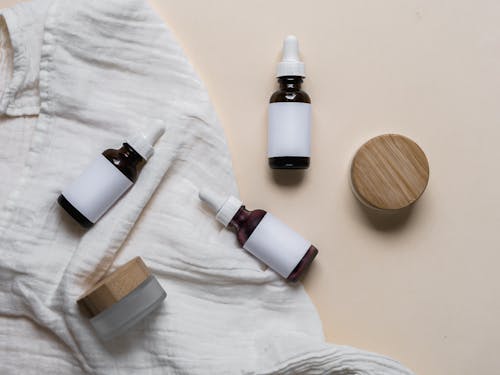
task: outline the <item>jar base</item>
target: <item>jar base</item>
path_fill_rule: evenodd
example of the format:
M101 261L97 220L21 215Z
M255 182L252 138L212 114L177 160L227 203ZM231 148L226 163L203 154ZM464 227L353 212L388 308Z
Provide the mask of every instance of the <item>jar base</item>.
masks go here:
M273 169L307 169L310 164L310 158L308 157L286 156L281 157L274 157L268 158L269 166Z
M94 224L83 215L61 194L58 198L57 201L60 206L76 221L83 227L85 228L89 228L93 226Z

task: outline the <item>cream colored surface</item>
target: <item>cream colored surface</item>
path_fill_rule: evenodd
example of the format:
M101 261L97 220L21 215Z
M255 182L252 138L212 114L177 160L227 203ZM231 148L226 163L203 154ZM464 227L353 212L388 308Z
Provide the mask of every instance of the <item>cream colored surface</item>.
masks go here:
M500 360L496 351L500 344L500 277L498 271L500 259L500 167L500 105L500 2L491 0L393 1L237 1L153 0L153 4L173 30L209 90L228 139L241 194L248 207L268 209L315 243L321 252L304 284L319 310L328 340L395 356L420 375L500 373ZM431 177L429 186L410 216L398 223L392 218L383 222L367 216L351 194L348 182L349 162L356 149L369 138L387 132L401 133L417 141L429 158ZM273 78L283 36L289 33L297 34L306 66L305 90L312 96L314 121L312 167L303 174L272 173L266 163L266 102L276 86ZM16 2L3 0L2 7Z

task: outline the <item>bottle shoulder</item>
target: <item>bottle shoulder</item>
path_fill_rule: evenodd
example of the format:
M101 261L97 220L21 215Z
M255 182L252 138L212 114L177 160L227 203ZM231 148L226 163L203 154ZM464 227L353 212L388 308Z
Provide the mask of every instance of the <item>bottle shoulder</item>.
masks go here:
M261 220L267 213L268 212L262 209L256 209L252 211L251 212L250 217L252 217L252 216L257 218L258 216Z
M284 90L281 89L274 92L271 97L269 103L284 102L298 102L311 104L311 100L309 96L305 91L301 90L292 90L294 91Z
M143 166L145 162L138 154L125 143L120 149L108 149L102 152L102 155L109 161L132 182L136 182L139 173Z
M267 213L265 210L259 209L255 209L257 210L250 211L247 217L244 222L242 222L237 232L237 239L241 246L243 246L256 228Z

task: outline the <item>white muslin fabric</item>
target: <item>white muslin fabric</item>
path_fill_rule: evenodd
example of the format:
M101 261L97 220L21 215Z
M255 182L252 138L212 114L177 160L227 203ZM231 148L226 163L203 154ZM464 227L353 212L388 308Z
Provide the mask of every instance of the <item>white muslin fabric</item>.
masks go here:
M347 347L325 343L319 318L302 285L292 286L237 246L234 235L220 226L198 200L198 187L207 186L237 195L237 189L224 136L205 89L167 27L143 0L84 1L40 0L1 11L0 104L0 176L0 374L8 374L328 374L412 374L409 370L389 358ZM80 228L55 202L59 194L103 149L117 147L125 137L161 121L167 128L135 186L88 232ZM104 345L99 341L74 301L107 272L137 255L143 258L169 295L160 309L124 335Z

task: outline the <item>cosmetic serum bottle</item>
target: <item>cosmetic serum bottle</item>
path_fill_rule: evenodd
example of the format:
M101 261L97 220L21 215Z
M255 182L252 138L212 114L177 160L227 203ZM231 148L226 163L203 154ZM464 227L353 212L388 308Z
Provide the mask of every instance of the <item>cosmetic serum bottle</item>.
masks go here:
M199 193L200 199L206 203L216 215L216 219L226 227L229 226L235 229L238 241L243 248L259 259L280 275L289 281L296 282L301 278L318 253L317 248L271 214L261 209L251 211L247 210L240 200L232 196L224 196L207 189Z
M268 156L269 166L274 169L305 169L309 167L310 161L311 126L311 101L309 95L301 89L305 73L304 63L299 58L298 42L296 36L287 36L283 44L283 54L282 59L277 68L277 77L280 89L271 95L268 113Z
M81 225L86 228L92 227L101 217L136 181L144 165L154 152L153 146L164 132L164 127L154 127L144 134L139 134L129 139L118 149L107 149L99 155L79 177L60 194L57 200L61 207Z

